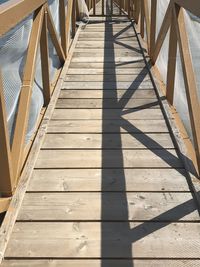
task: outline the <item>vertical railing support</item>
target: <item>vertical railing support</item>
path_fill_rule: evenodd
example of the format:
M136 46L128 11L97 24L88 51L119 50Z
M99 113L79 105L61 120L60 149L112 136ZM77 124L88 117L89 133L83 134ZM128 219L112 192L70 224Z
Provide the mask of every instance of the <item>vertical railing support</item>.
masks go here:
M7 120L5 102L3 87L2 79L1 76L1 72L0 74L0 171L0 191L3 197L4 196L11 196L13 191L14 185L14 181L12 165L11 159L10 146L9 136L7 124Z
M72 13L71 19L72 27L72 38L74 38L76 31L76 23L77 9L77 1L75 0L73 0Z
M143 1L144 17L146 25L146 31L147 41L148 51L149 53L150 43L150 23L149 12L148 1L144 0Z
M75 1L72 0L68 0L67 14L66 19L66 57L68 54L69 46L70 34L71 18L72 10L73 6L73 2Z
M173 105L174 91L175 82L176 66L177 47L177 34L175 28L174 30L175 21L174 14L172 14L171 24L170 31L169 45L168 62L167 78L166 93L166 97L168 101L171 105Z
M102 16L104 16L104 0L102 0Z
M151 11L150 28L150 50L149 48L150 53L150 57L154 56L153 55L153 52L155 48L156 31L156 25L157 9L157 0L151 0Z
M96 0L93 0L93 15L96 15Z
M63 50L65 54L66 57L66 49L67 51L66 46L66 23L65 6L65 1L63 0L59 0L59 11L60 27L61 39L61 43Z
M46 106L49 104L51 96L50 82L49 71L49 59L48 44L47 25L47 11L45 7L43 23L42 27L40 43L41 58L42 76L43 86L44 104Z
M141 37L144 38L144 4L143 0L142 0L140 4L141 6L140 22L140 29Z

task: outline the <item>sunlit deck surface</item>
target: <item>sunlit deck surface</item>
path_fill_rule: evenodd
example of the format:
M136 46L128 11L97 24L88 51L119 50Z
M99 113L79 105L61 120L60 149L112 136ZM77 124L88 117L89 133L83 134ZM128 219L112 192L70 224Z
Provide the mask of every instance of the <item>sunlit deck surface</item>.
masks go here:
M189 266L200 266L200 232L199 215L196 204L187 181L187 176L178 154L174 140L165 120L156 91L152 82L134 29L127 17L93 17L88 25L81 29L71 62L41 149L33 173L6 250L2 266L27 267L31 266L88 267Z

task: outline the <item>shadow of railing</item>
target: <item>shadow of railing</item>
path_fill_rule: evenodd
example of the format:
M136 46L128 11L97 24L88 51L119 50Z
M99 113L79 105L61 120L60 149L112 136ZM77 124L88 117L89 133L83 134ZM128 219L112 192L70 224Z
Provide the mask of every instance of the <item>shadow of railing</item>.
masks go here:
M124 95L118 100L118 89L116 67L144 61L139 59L125 62L115 62L115 44L121 45L123 48L130 49L130 51L140 52L141 50L128 46L119 41L120 35L126 31L124 30L115 35L113 29L113 25L108 18L105 23L105 43L109 41L109 50L104 47L104 68L102 118L102 179L101 214L101 259L102 257L101 267L111 267L108 259L118 258L118 259L134 259L133 243L165 227L171 223L176 222L180 220L184 221L184 217L198 209L191 194L191 199L178 205L175 207L147 221L138 221L133 219L130 221L137 221L138 225L131 229L129 216L128 203L126 191L126 182L121 134L121 127L129 134L138 141L146 148L158 157L162 159L168 166L168 168L173 168L183 176L183 166L175 168L173 162L180 159L158 143L123 117L126 114L139 111L135 108L124 109L124 108L143 82L143 80L149 73L146 67L142 68L139 74L134 79L127 90L124 90ZM107 121L111 118L110 114L113 110L108 108L107 101L109 97L111 107L116 107L115 119L123 122L114 126L115 136L114 142L118 147L114 150L110 150L106 134L107 130ZM109 198L109 204L106 193L108 186L107 179L111 174L112 166L108 164L113 162L113 157L115 161L114 166L116 166L118 177L118 184L120 189L120 193L117 198ZM150 104L140 106L139 109L153 108L158 105L162 99L158 99ZM128 260L124 262L123 267L134 267L134 261ZM111 79L106 72L107 69L112 69L112 90L109 89ZM109 185L109 192L115 191L115 184L112 191L112 185ZM116 205L116 201L118 206L117 214L114 212ZM186 177L185 177L189 187L191 187ZM109 9L108 3L106 8ZM113 219L111 217L113 211Z

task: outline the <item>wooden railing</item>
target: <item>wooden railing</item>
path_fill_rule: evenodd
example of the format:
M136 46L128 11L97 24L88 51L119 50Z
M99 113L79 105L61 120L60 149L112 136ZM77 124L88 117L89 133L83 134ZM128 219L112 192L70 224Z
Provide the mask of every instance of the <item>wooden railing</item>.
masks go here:
M86 0L86 4L87 4L89 10L93 9L92 10L92 13L89 15L94 16L110 16L115 15L113 16L118 16L125 15L122 13L122 9L126 10L124 9L129 6L130 8L130 3L128 6L128 4L130 0L110 0ZM97 14L96 9L98 2L101 9L100 13L98 13ZM115 13L114 11L114 7L116 4L119 5L118 12ZM107 12L106 7L107 4L109 7L109 12Z
M174 99L175 80L177 59L177 46L179 46L184 81L188 108L193 140L193 146L191 142L187 142L188 152L195 166L199 175L200 172L200 107L197 89L197 85L195 77L195 73L193 67L185 21L185 9L189 11L194 15L200 17L200 2L195 0L171 0L166 11L160 30L156 39L156 28L157 0L151 0L151 9L148 4L150 2L146 0L127 0L127 5L123 5L123 10L128 14L131 19L132 17L137 25L138 25L141 36L145 42L152 65L156 67L156 61L159 55L168 31L170 28L169 47L169 53L167 67L167 82L165 88L165 92L166 98L173 109ZM185 129L184 131L184 139L189 139ZM116 0L119 6L122 1L124 0ZM144 40L144 36L146 36L146 40ZM180 126L183 130L183 125Z
M12 144L10 144L6 113L4 92L3 87L2 78L0 75L0 192L1 196L0 201L0 213L6 209L6 204L13 193L15 189L26 158L27 145L25 145L25 138L27 129L33 84L34 82L37 54L40 44L41 56L41 62L43 86L44 105L47 106L51 98L54 88L51 84L51 78L49 74L48 31L61 63L63 65L68 55L71 39L74 37L76 29L76 0L68 0L67 9L67 14L65 11L65 0L59 0L59 17L61 38L58 36L51 13L49 9L47 0L11 0L0 6L0 37L29 15L33 13L33 22L29 42L23 76L19 99L14 132ZM72 32L72 37L70 32Z

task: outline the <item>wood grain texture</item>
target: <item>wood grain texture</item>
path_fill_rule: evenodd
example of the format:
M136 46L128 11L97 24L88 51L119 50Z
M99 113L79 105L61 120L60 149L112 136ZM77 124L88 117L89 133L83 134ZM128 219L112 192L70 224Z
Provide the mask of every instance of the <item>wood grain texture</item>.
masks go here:
M145 68L140 67L136 68L124 68L119 69L111 68L104 69L98 68L78 68L78 66L77 64L77 68L71 68L69 69L67 74L68 74L83 75L81 74L88 75L100 74L107 75L131 75L129 76L138 75L144 73L148 73L147 69L144 67ZM68 75L66 77L67 79Z
M58 191L63 192L78 191L82 192L87 191L135 191L139 192L160 191L164 192L167 191L180 191L189 192L189 187L187 183L186 174L183 169L135 169L106 169L106 179L104 179L104 183L102 186L102 169L82 169L81 171L78 169L73 169L55 170L57 169L45 170L38 169L34 171L28 187L28 191L35 191L39 192L46 191ZM124 182L122 182L122 172L124 177Z
M94 57L89 57L85 56L81 57L73 57L72 60L73 63L80 63L84 62L95 63L102 63L100 62L108 63L108 62L112 63L112 65L119 63L127 64L128 65L127 67L131 66L128 64L140 61L143 59L142 56L133 57L129 56L120 56L120 55L113 58L113 56L110 56L104 57L104 55L100 56L97 55L94 59ZM136 66L138 66L137 64Z
M104 193L79 193L32 193L26 194L20 211L17 219L21 221L23 220L30 221L38 220L43 221L47 220L58 221L97 221L101 220L106 221L160 221L176 221L177 219L181 221L199 221L199 217L195 201L193 199L191 193L173 193L169 192L149 193L116 193L112 192ZM54 205L54 212L52 212L52 208ZM102 206L104 210L102 215ZM141 212L142 209L146 212Z
M108 69L117 69L115 70L122 69L126 69L142 68L146 67L144 62L142 58L134 59L133 57L131 60L124 62L118 63L114 66L112 65L108 67L105 66L104 61L102 58L101 61L97 62L89 62L87 58L85 61L86 62L71 62L70 67L71 68L84 68L103 69L101 68ZM117 62L117 60L115 61ZM119 62L119 59L118 61Z
M77 58L87 57L88 59L91 57L95 58L98 57L104 57L105 52L104 49L102 49L96 48L98 49L93 48L85 49L77 48L75 53L74 54L73 58L79 57ZM141 56L141 51L139 50L132 51L124 48L125 49L117 49L115 52L115 56L118 57L134 57ZM107 48L107 55L111 54L112 56L113 49L111 48L112 49Z
M131 92L131 97L130 99L129 91L123 90L116 90L116 94L114 96L113 91L108 91L107 90L106 95L103 90L72 90L66 89L68 90L62 89L64 90L61 90L59 98L65 98L69 99L73 98L78 99L86 98L91 99L96 99L94 98L101 99L105 98L108 99L115 99L120 100L120 98L133 100L136 99L157 99L156 96L154 89L144 90L136 90L133 95Z
M140 109L130 110L128 111L127 109L122 112L120 109L104 109L102 112L102 109L56 109L55 108L54 113L52 118L56 120L74 120L78 119L89 120L102 120L104 115L104 120L114 120L124 118L122 119L131 120L159 120L163 119L163 116L161 110L157 109Z
M146 120L129 120L127 121L122 119L112 120L106 120L102 126L102 120L83 120L78 119L74 120L51 120L48 127L48 132L51 133L107 133L116 133L116 131L132 133L165 133L169 131L166 124L164 120L154 120L150 119Z
M39 154L38 159L35 166L37 168L172 168L179 168L183 167L183 166L176 153L175 150L155 150L153 151L145 149L146 150L134 150L134 152L130 150L124 150L117 153L116 150L106 150L104 153L100 150L41 150ZM105 162L104 158L108 159Z
M140 49L137 41L126 41L120 40L120 42L113 43L112 41L104 41L106 40L98 41L93 41L87 40L89 41L83 41L79 40L76 47L79 48L100 48L102 49L107 48L122 49L126 48L130 50L137 51ZM140 51L141 53L141 50Z
M77 109L75 108L83 109L87 108L88 109L100 109L104 107L104 108L111 109L131 109L148 108L152 108L157 109L155 108L160 108L159 103L157 99L131 99L126 101L128 103L123 103L124 101L118 102L114 99L103 99L105 100L99 99L58 99L56 106L57 109L73 109L71 108Z
M131 83L137 82L141 82L150 81L150 77L148 75L144 74L131 75L131 74L124 75L116 74L118 75L112 74L106 75L108 74L97 75L79 74L77 73L76 75L72 74L68 74L65 79L65 81L75 81L90 82L94 82L92 81L99 82L104 82L106 83L111 81L112 82L133 82Z
M137 81L137 79L134 81L125 82L121 81L105 81L107 80L101 81L65 81L63 85L63 88L66 89L91 89L112 90L116 90L116 88L120 89L129 90L148 89L147 90L152 88L152 83L150 80L144 81Z
M157 149L168 148L166 149L174 148L173 143L169 134L136 134L131 135L129 134L121 134L118 133L114 134L56 134L47 134L42 147L45 149L83 149L81 148L88 149L134 149L138 148Z
M6 260L3 262L2 267L28 267L26 266L33 267L50 267L54 266L59 267L100 267L102 266L102 263L110 267L127 267L131 266L138 267L161 267L165 266L172 267L196 267L200 266L200 260L185 259L181 260L176 259L172 260L164 259L145 260L140 259L140 260L136 259L130 260L120 260L122 259L114 260L92 260L88 259L78 260L54 260L50 259L52 260L22 260L18 261L14 260Z
M64 223L46 222L44 223L40 222L24 223L20 222L15 224L11 239L5 255L7 257L47 257L51 258L58 257L86 257L121 258L133 257L142 258L181 258L184 254L184 258L199 258L200 245L199 241L200 235L200 228L199 224L183 223L152 222L140 223L115 223L108 222L102 223L80 223L76 222ZM104 246L106 249L101 252L101 235L102 229L104 232Z

